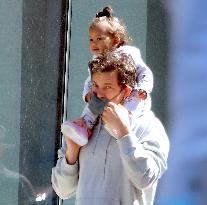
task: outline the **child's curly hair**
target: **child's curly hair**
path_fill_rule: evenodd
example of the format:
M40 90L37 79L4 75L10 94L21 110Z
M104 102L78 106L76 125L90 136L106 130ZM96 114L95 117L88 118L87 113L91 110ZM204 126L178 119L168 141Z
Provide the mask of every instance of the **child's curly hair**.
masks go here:
M125 24L118 19L118 18L113 16L113 10L111 6L106 6L108 7L105 7L97 13L96 12L96 16L93 20L89 27L89 29L95 27L96 25L96 24L104 22L108 23L109 27L108 26L108 31L114 38L118 38L119 39L119 43L117 46L117 47L128 44L132 39L131 38L128 34Z
M136 80L137 72L136 68L135 63L131 56L127 54L118 52L108 52L106 53L101 55L97 57L90 61L89 61L88 65L90 70L91 76L95 73L100 72L108 72L117 71L118 75L118 84L123 87L125 87L125 85L129 85L133 88L135 84Z

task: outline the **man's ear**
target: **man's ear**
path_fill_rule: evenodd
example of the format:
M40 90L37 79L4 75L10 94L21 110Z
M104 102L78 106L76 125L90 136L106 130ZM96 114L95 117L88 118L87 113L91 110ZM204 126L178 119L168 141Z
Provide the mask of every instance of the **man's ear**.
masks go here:
M132 91L132 87L128 86L130 85L125 85L124 90L124 98L127 98L129 95L130 97L130 95Z

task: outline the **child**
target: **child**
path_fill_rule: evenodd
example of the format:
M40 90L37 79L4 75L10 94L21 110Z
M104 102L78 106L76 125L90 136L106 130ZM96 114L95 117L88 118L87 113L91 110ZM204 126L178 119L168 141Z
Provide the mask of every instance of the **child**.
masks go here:
M92 22L89 28L90 50L94 57L102 54L106 52L112 52L110 51L125 53L132 56L132 57L135 62L137 70L137 82L136 86L131 93L127 98L124 105L129 112L129 118L140 116L144 111L151 109L151 101L150 94L152 90L153 86L153 76L151 71L142 60L140 52L138 48L132 46L126 45L129 43L130 39L127 33L126 28L117 18L113 16L113 12L112 7L108 6L96 14L96 16ZM64 136L70 137L73 141L82 146L86 144L91 133L93 127L96 122L97 117L103 112L104 108L107 104L110 99L101 98L92 93L91 89L93 85L91 81L90 75L85 82L83 93L83 99L88 103L83 112L82 118L73 122L69 121L65 121L61 126L61 130ZM115 137L115 131L110 130L110 128L106 126L105 128ZM106 89L110 89L110 87L106 87ZM134 120L130 120L131 122Z

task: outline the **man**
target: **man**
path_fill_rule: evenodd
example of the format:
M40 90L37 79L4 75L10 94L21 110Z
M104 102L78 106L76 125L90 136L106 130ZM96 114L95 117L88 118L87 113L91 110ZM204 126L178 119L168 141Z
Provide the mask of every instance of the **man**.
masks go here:
M76 193L76 205L114 205L118 204L127 205L152 205L158 181L166 169L167 163L166 164L169 148L169 141L162 124L154 115L151 111L147 111L141 116L131 116L123 105L125 99L131 92L135 83L136 77L136 69L133 61L131 57L125 54L115 53L109 53L92 60L89 64L93 83L92 90L97 96L99 100L106 99L109 101L105 107L103 112L100 116L98 121L88 142L85 146L81 147L66 137L66 148L59 149L59 158L56 165L52 171L52 184L55 191L60 198L65 199Z

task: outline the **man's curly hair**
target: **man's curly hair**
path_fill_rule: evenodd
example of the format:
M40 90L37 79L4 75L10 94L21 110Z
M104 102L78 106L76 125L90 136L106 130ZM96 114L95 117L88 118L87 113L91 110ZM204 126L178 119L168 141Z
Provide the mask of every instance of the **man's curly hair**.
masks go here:
M92 77L94 73L101 72L106 72L117 71L118 75L118 84L123 87L126 85L128 85L132 87L134 87L136 81L137 73L135 63L131 56L127 54L118 52L109 52L104 54L100 55L92 60L88 63L91 75Z

